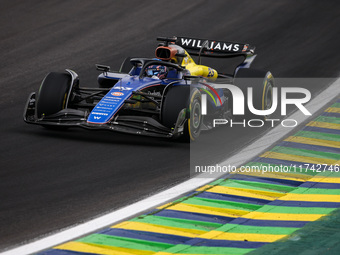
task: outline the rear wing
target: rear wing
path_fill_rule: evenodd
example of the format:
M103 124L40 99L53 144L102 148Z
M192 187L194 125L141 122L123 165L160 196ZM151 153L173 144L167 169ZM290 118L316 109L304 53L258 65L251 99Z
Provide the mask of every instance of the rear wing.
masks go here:
M242 56L246 57L254 55L255 47L248 44L233 42L227 42L212 40L200 39L188 37L178 37L168 38L160 37L156 39L168 43L174 43L180 46L186 50L189 54L196 55L214 57L233 57Z
M233 42L228 42L212 40L200 39L188 37L158 37L157 40L164 42L160 45L167 46L170 44L175 44L181 47L187 51L190 55L194 55L198 56L197 62L200 66L201 62L201 57L224 58L236 58L240 57L241 60L237 59L237 62L233 71L233 76L241 68L249 68L252 63L256 57L255 52L255 46L248 44ZM222 73L219 72L221 76Z

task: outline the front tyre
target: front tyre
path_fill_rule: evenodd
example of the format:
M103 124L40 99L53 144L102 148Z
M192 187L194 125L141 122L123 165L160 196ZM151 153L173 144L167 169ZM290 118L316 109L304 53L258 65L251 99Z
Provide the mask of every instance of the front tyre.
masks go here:
M40 118L54 114L61 110L66 108L66 103L72 80L71 76L69 74L65 73L51 72L46 76L41 85L38 94L37 101L36 105L37 117Z
M183 127L183 134L181 138L186 142L195 141L199 137L203 121L203 118L201 110L201 94L197 88L193 88L190 86L171 86L165 95L162 104L161 120L163 125L172 129L175 128L176 123L178 119L180 111L186 108L186 120Z

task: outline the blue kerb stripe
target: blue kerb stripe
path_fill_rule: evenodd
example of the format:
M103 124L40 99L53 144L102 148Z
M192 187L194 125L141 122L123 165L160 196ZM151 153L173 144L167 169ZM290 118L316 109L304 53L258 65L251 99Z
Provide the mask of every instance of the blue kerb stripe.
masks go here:
M340 130L332 129L323 128L310 126L308 126L304 127L301 131L308 131L324 133L340 135Z
M336 153L340 154L340 148L326 147L327 146L312 145L300 143L284 141L284 142L281 143L277 145L280 146L293 148L310 150L324 152Z
M247 197L232 195L224 194L209 192L204 192L196 196L197 197L211 199L221 200L225 201L236 202L252 204L262 205L266 204L270 202L270 200L259 199L255 198Z
M224 247L243 248L258 248L266 244L269 244L266 242L252 242L244 240L245 241L239 241L219 240L215 240L207 239L195 238L186 243L186 245L200 246L211 247Z
M99 233L102 234L113 236L120 237L132 238L142 240L156 242L166 243L170 244L174 244L174 245L183 243L191 239L192 238L174 235L166 234L151 232L144 231L128 230L116 228L114 229L108 229L101 232Z
M329 208L338 208L340 207L340 203L336 202L318 202L300 201L288 201L280 200L276 200L268 204L269 205L279 206L296 207L310 207Z
M166 217L173 218L183 219L200 221L207 222L217 223L221 224L225 224L235 219L236 218L213 215L202 214L198 213L184 212L172 210L169 210L165 209L155 214L155 215L160 216Z
M265 220L249 219L240 217L230 222L230 224L234 224L252 226L260 226L279 227L287 227L300 228L304 226L306 224L310 222L308 221L281 221L269 220Z
M238 174L234 176L230 179L240 180L251 181L265 183L277 185L283 185L287 186L296 187L300 186L303 182L291 180L281 179L275 178L261 177L257 177L246 175L240 175Z
M328 189L340 189L340 184L338 183L326 183L312 182L308 182L308 181L304 183L299 187L309 188L313 188ZM339 175L340 177L340 172Z
M340 113L325 112L324 113L320 115L330 117L340 118Z

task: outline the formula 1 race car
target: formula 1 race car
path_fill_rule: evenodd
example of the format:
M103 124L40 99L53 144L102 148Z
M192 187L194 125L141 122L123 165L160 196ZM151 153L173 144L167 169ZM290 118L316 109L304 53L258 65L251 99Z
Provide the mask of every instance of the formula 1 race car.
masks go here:
M257 70L249 68L255 57L254 52L255 48L247 44L235 43L179 37L160 37L156 39L161 42L156 49L154 58L138 58L126 59L118 72L110 71L110 66L96 65L97 70L102 72L98 77L98 87L80 87L78 76L74 71L68 69L63 73L51 72L44 78L38 92L31 93L26 104L24 112L24 121L30 124L37 124L50 128L80 127L90 129L104 129L126 133L150 136L172 138L184 137L187 141L193 141L197 139L201 131L213 128L213 119L232 119L233 98L230 89L226 89L222 84L232 84L246 92L247 82L242 82L243 78L254 77L257 81L252 83L254 108L261 110L269 109L272 103L274 80L270 72ZM226 60L240 56L243 60L237 65L232 74L227 74L201 64L201 57L221 58ZM191 57L195 55L199 58L196 61Z

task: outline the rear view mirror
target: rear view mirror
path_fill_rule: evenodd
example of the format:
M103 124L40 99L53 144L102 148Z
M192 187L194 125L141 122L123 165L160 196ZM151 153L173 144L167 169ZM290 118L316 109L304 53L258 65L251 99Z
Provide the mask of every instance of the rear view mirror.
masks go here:
M96 64L96 69L99 71L106 72L110 71L110 66Z

